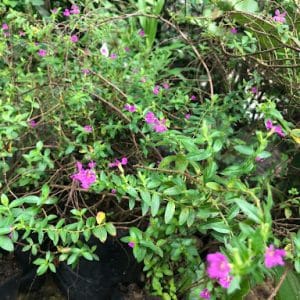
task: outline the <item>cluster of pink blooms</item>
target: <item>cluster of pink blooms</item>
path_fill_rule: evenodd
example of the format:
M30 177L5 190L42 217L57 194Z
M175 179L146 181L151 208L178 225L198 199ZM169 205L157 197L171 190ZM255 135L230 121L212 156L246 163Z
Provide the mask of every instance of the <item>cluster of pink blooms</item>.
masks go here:
M238 32L237 28L233 27L234 28L231 28L230 32L233 34L237 34Z
M256 88L255 86L251 88L252 95L253 94L257 94L258 92L257 86Z
M114 167L118 167L123 165L127 165L128 161L127 157L123 157L121 160L121 161L117 159L115 159L115 161L111 163L109 163L109 167L111 168Z
M81 70L84 75L86 75L90 74L91 71L88 69L83 69Z
M191 101L195 101L197 99L195 95L191 95L190 98Z
M134 113L132 112L136 112L136 106L133 104L134 105L126 104L124 105L124 109L128 111Z
M280 13L280 12L277 8L275 11L275 15L271 18L276 22L280 23L284 23L286 22L285 15L286 17L286 12Z
M10 35L9 32L9 28L8 24L4 23L3 22L2 27L3 33L5 37L8 37Z
M275 250L274 245L271 244L266 250L265 252L264 263L267 268L271 268L279 265L282 266L285 264L283 258L285 255L286 257L286 251L283 249L276 249Z
M162 88L158 85L156 85L153 89L153 94L158 95L160 91L160 88ZM171 86L167 83L163 83L162 86L164 89L168 90L170 87ZM146 80L142 78L141 81L141 82L145 82Z
M140 30L138 34L142 37L146 36L145 35L145 34L144 30Z
M277 134L281 137L284 137L285 135L285 133L283 131L281 126L279 125L273 125L272 121L269 119L267 120L265 125L267 130L271 130L271 131L276 133Z
M85 125L83 128L85 132L90 133L94 130L93 129L91 125Z
M96 165L95 162L91 161L88 165L88 169L84 169L82 165L82 163L78 162L76 164L78 172L78 173L71 175L71 178L80 182L81 183L81 187L86 190L96 181L96 174L94 170L92 169L94 169Z
M65 9L63 13L64 16L67 17L68 17L73 14L80 14L80 10L78 6L74 4L71 7L71 9Z
M44 49L39 49L38 54L39 56L44 57L47 55L47 51Z
M74 43L78 42L79 39L77 35L73 35L70 37L70 41Z
M153 112L152 113L151 111L146 114L145 119L146 123L152 125L152 127L156 132L161 133L166 131L167 129L166 124L165 126L166 121L165 119L159 120L158 119Z
M28 123L30 127L35 128L37 126L37 122L34 120L30 120Z

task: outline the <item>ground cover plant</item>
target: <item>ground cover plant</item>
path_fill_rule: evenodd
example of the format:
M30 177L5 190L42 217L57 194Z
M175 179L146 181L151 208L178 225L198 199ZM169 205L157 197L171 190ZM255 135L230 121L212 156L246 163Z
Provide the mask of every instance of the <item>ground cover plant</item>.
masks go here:
M0 143L1 149L0 172L0 247L10 252L18 245L35 255L38 275L55 270L60 261L75 266L80 258L91 260L102 259L94 254L95 246L88 243L92 235L104 243L109 235L119 237L120 230L128 232L121 239L126 247L131 247L136 260L143 263L148 293L167 299L240 299L255 286L284 269L279 285L291 270L300 273L299 172L299 85L300 77L299 4L295 1L193 1L182 4L159 1L88 1L68 2L28 1L22 5L16 1L7 1L1 5L0 63Z

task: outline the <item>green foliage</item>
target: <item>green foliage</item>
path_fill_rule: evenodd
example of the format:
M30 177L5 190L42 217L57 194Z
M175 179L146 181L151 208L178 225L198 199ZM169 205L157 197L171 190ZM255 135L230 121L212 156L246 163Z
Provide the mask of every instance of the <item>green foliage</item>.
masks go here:
M166 3L159 1L132 1L139 11L126 6L123 15L119 10L125 5L106 1L95 1L80 7L80 14L63 15L64 6L49 15L36 8L46 18L42 19L10 1L5 1L6 8L3 20L10 28L2 30L0 38L0 193L0 248L12 252L16 243L22 242L24 251L30 251L35 257L39 275L56 270L54 262L59 261L75 267L79 259L96 260L96 246L90 243L92 236L103 243L109 238L119 238L133 247L133 253L137 261L143 263L149 292L165 299L177 299L185 295L190 299L198 299L200 290L208 288L216 299L240 299L271 274L263 264L266 248L271 244L286 250L285 260L293 262L296 272L300 273L299 203L299 184L295 170L299 170L299 129L295 128L298 96L296 85L299 81L298 59L296 55L298 44L296 24L289 15L285 24L276 23L271 17L277 7L260 7L258 1L192 1L186 9L180 9L178 3L166 8ZM221 251L229 258L233 280L227 292L206 274L206 253ZM73 175L80 171L76 162L82 162L87 179L95 173L95 181L86 189ZM170 17L167 23L158 17L163 12ZM110 55L103 55L100 51L106 44ZM155 116L154 122L145 119L151 111ZM92 160L97 164L88 171L87 166ZM265 122L272 119L272 128L266 128ZM42 1L26 1L39 7ZM139 21L146 35L141 37ZM294 7L291 3L286 9L290 13ZM128 227L126 237L120 231ZM237 26L237 34L229 32ZM284 134L277 134L279 125ZM79 41L71 40L75 34Z

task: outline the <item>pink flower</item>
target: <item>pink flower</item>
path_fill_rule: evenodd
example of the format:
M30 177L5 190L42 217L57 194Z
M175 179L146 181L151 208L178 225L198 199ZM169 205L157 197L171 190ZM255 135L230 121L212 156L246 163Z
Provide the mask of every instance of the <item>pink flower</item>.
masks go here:
M238 32L237 28L233 27L234 28L231 28L230 32L233 34L237 34Z
M136 112L136 106L133 104L134 105L126 104L124 105L124 109L128 111L134 113L132 112Z
M130 50L130 48L128 47L126 47L124 48L125 52L129 52Z
M153 90L153 93L156 95L158 95L160 90L160 86L156 85Z
M185 114L185 119L189 120L191 116L191 114L187 113L189 114Z
M63 14L65 17L69 17L70 15L71 14L69 9L65 9L63 13Z
M156 123L154 122L158 119L156 118L154 113L150 111L150 112L147 113L145 117L145 120L147 124L151 124Z
M160 121L158 120L157 119L153 127L153 128L157 133L161 133L167 131L167 129L166 124L165 126L166 120L164 119L160 120Z
M112 189L111 192L112 194L116 194L117 190L116 192L116 189Z
M41 49L38 51L38 55L42 57L45 57L47 55L47 51L43 49Z
M257 94L258 92L258 91L257 87L253 87L252 86L251 91L253 94Z
M103 43L102 47L100 49L101 54L106 57L110 56L109 55L109 51L108 48L107 43Z
M3 31L8 30L9 30L9 28L8 24L4 23L2 25L2 30L5 30Z
M213 279L217 279L226 278L231 270L229 264L228 260L226 256L219 252L215 252L217 253L208 254L207 256L207 260L208 264L207 271L209 278Z
M58 10L57 8L53 8L51 11L52 14L56 14Z
M74 43L78 42L79 39L78 39L77 35L73 35L70 37L70 41Z
M283 131L281 126L279 125L275 125L275 127L270 119L267 120L265 125L267 130L272 130L270 131L274 132L281 137L284 137L285 135L285 133Z
M128 243L128 246L132 248L136 247L135 246L135 243L131 241L131 242Z
M96 175L94 171L90 169L85 169L83 168L81 163L77 161L76 165L78 170L78 173L71 175L71 178L80 182L83 189L88 189L96 180Z
M21 36L21 37L26 35L27 34L23 31L19 31L19 36Z
M285 264L283 258L285 255L286 257L286 251L283 249L275 249L274 246L275 245L271 245L267 248L266 249L264 263L267 268L271 268L279 265L283 266Z
M255 158L256 163L257 162L262 162L264 159L258 156Z
M82 69L82 73L85 75L86 75L90 74L90 70L88 69Z
M118 159L115 159L115 161L111 163L109 163L109 167L118 167L122 165L127 165L128 161L127 157L123 157L120 162Z
M146 36L145 35L145 34L144 30L140 30L138 34L142 37Z
M146 81L146 78L144 77L142 77L140 81L143 83L147 82Z
M94 161L90 161L88 164L88 166L90 169L94 169L96 167L96 163Z
M277 8L275 11L275 15L271 18L276 22L280 23L284 23L286 22L285 15L286 17L286 12L280 13L280 12Z
M78 6L76 5L72 5L71 8L70 13L73 14L80 14L80 10Z
M227 287L228 289L233 278L232 276L227 275L227 276L220 278L219 278L218 282L222 287L227 289Z
M199 296L204 299L208 299L209 300L211 296L209 290L206 288L201 291Z
M92 132L93 129L92 126L89 125L85 125L83 128L85 132L89 133Z
M117 54L113 53L111 53L110 58L112 59L116 59L117 58Z
M9 37L10 35L10 33L9 32L5 32L3 33L5 37Z
M38 125L36 121L35 120L31 120L27 123L33 128L34 128Z
M191 101L195 101L196 100L196 96L195 95L191 95L190 99Z
M164 89L169 89L170 87L171 86L167 83L163 83L162 85Z

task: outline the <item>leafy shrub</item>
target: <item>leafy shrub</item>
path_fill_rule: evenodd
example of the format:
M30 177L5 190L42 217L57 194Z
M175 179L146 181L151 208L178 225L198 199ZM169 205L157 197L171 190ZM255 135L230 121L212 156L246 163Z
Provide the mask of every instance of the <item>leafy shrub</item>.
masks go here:
M49 269L55 273L55 258L75 266L81 256L88 260L99 259L94 253L95 246L87 244L92 234L104 243L109 235L116 236L119 228L128 229L128 236L121 239L131 247L137 260L143 262L149 291L166 299L174 299L190 292L191 299L206 287L201 296L208 297L208 293L225 298L224 287L232 299L246 294L250 288L272 273L271 267L282 264L284 259L294 262L296 270L300 272L299 224L293 222L299 206L298 182L284 179L294 167L299 134L294 125L294 107L290 100L295 90L293 82L299 82L299 72L288 65L291 58L297 63L295 53L296 33L289 29L291 19L283 23L271 20L271 7L261 12L270 15L267 21L255 14L255 22L248 24L250 16L239 5L238 12L229 10L222 0L216 7L213 1L205 6L206 18L176 15L180 24L194 26L189 36L167 19L138 12L122 16L111 3L80 7L75 5L53 10L50 18L42 19L12 10L5 15L0 42L1 125L0 129L1 161L0 247L12 252L16 243L22 245L24 250L37 256L38 274L43 274ZM163 42L151 49L158 24L149 20L159 21L177 36L170 41L164 41L164 32L159 33ZM264 64L272 67L273 59L282 62L283 71L275 78L263 69ZM257 30L261 23L277 31L267 42ZM200 27L203 31L200 37L206 40L196 46L191 39ZM201 65L179 66L186 57L190 61L197 60ZM140 25L154 24L154 33L139 25L139 16L143 18ZM280 223L283 217L290 221L291 233L286 231L286 223ZM290 92L284 95L279 88L289 83ZM217 11L223 22L216 23L211 15ZM209 252L212 259L207 268L205 258ZM263 61L262 66L253 65L253 60ZM268 57L260 53L273 48ZM277 91L270 82L270 78L276 80ZM45 240L51 240L50 246L43 245ZM215 266L219 273L209 273Z

